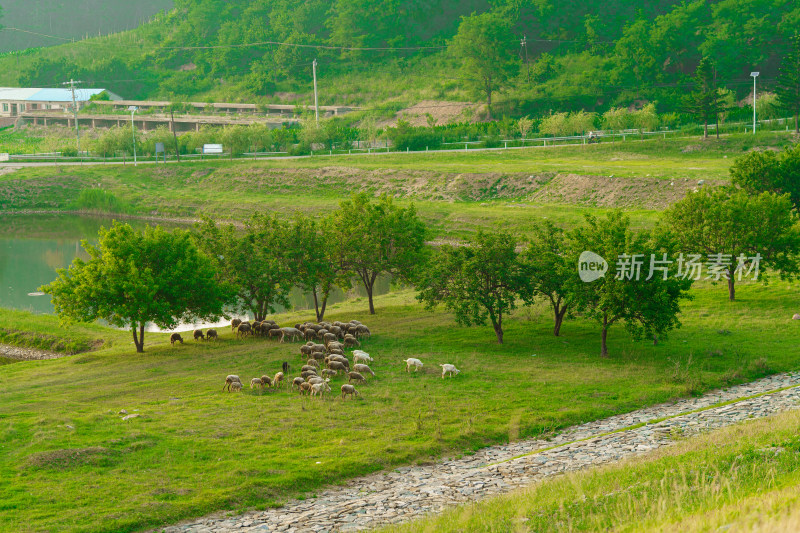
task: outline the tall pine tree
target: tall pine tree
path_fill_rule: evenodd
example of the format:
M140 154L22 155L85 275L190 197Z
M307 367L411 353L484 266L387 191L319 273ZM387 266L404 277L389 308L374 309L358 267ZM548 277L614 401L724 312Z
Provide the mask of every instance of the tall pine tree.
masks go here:
M778 97L780 106L794 115L795 123L795 135L800 135L800 124L797 122L800 114L800 34L795 34L791 41L790 49L788 53L782 61L775 91Z
M716 72L714 66L708 58L703 58L698 66L694 77L696 88L684 98L683 104L686 111L696 116L704 125L704 138L708 138L708 126L710 122L716 123L716 134L719 139L719 114L723 111L725 106L716 83Z

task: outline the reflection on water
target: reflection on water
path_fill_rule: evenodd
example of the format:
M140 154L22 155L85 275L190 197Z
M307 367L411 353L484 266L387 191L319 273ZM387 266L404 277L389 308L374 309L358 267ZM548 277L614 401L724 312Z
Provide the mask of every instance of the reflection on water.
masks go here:
M111 226L112 218L69 215L12 215L0 217L0 307L31 311L37 313L53 314L54 309L48 295L32 296L28 294L38 292L39 287L55 279L57 269L67 267L75 257L89 258L80 245L83 238L96 245L98 232L101 226ZM309 309L313 319L314 297L305 293L295 288L289 296L292 309ZM337 288L330 296L329 305L354 297L366 296L363 286L354 283L354 288L346 294ZM387 276L376 280L374 295L389 293L391 279ZM148 222L129 220L130 225L138 229L143 228ZM177 330L191 329L194 325L181 325ZM214 324L196 324L197 327L214 327ZM215 326L230 324L226 319ZM153 325L148 331L158 331ZM167 223L161 225L176 227ZM280 307L278 312L286 310Z

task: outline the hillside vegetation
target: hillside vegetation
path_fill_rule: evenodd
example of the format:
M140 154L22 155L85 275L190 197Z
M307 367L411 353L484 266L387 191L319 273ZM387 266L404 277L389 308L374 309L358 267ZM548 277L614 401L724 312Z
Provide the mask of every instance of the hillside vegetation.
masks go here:
M750 70L759 70L767 87L775 78L780 60L800 20L800 7L790 0L657 1L640 4L617 0L596 4L574 1L487 2L481 1L396 2L383 0L256 0L177 0L174 10L131 32L0 58L0 85L53 85L73 77L101 85L129 98L152 98L251 101L293 101L310 105L312 59L319 61L321 103L379 106L391 112L425 98L440 100L480 99L464 87L470 81L446 47L459 28L460 16L490 12L509 24L507 42L501 42L502 53L513 63L513 75L503 88L498 109L503 113L543 115L552 109L604 109L643 100L657 101L660 111L675 111L701 56L709 56L716 65L720 85L729 87L739 99L750 93Z

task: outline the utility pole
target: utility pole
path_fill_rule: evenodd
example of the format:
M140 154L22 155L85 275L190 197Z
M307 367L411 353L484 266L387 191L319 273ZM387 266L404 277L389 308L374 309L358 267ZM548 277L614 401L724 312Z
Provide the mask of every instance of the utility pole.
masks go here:
M524 60L526 65L527 71L527 82L530 83L530 69L528 61L527 40L525 35L522 39L521 42L521 46L524 51Z
M72 95L73 107L75 124L76 134L76 140L78 153L80 154L80 139L78 119L78 111L76 98L75 91L75 83L82 83L79 81L76 82L73 78L68 82L62 83L62 85L69 85L71 89Z
M181 162L180 161L179 147L175 128L174 117L174 109L170 109L171 115L171 123L174 140L175 145L176 155L177 162Z
M760 73L761 72L751 72L750 76L752 76L754 81L753 98L753 133L755 136L756 130L756 80Z
M317 61L315 58L312 64L313 72L314 93L315 109L315 116L317 128L319 125L319 110L318 103L317 82L316 69L317 65Z

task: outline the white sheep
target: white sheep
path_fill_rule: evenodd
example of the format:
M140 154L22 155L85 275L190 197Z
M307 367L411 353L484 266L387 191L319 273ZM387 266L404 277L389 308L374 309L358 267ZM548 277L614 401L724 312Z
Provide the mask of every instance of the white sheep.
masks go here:
M256 387L261 387L263 390L263 385L264 385L261 378L252 378L250 384L251 389L253 389Z
M241 385L241 381L238 375L228 375L225 380L225 384L222 389L223 391L227 387L230 392L231 384L235 382L239 382Z
M460 373L460 369L459 371L454 365L450 364L441 364L438 366L442 367L442 378L444 379L445 375L449 373L451 377Z
M360 361L369 362L374 362L373 358L371 358L369 354L365 352L354 352L354 363L359 363Z
M240 392L242 389L242 383L237 381L236 382L232 382L230 385L230 391L233 392Z
M321 399L325 392L331 392L331 388L326 381L320 383L316 383L311 386L311 396L319 395Z
M411 367L413 366L415 367L415 371L416 373L419 369L423 367L423 363L418 359L414 358L409 358L403 361L407 364L407 372L409 372Z

